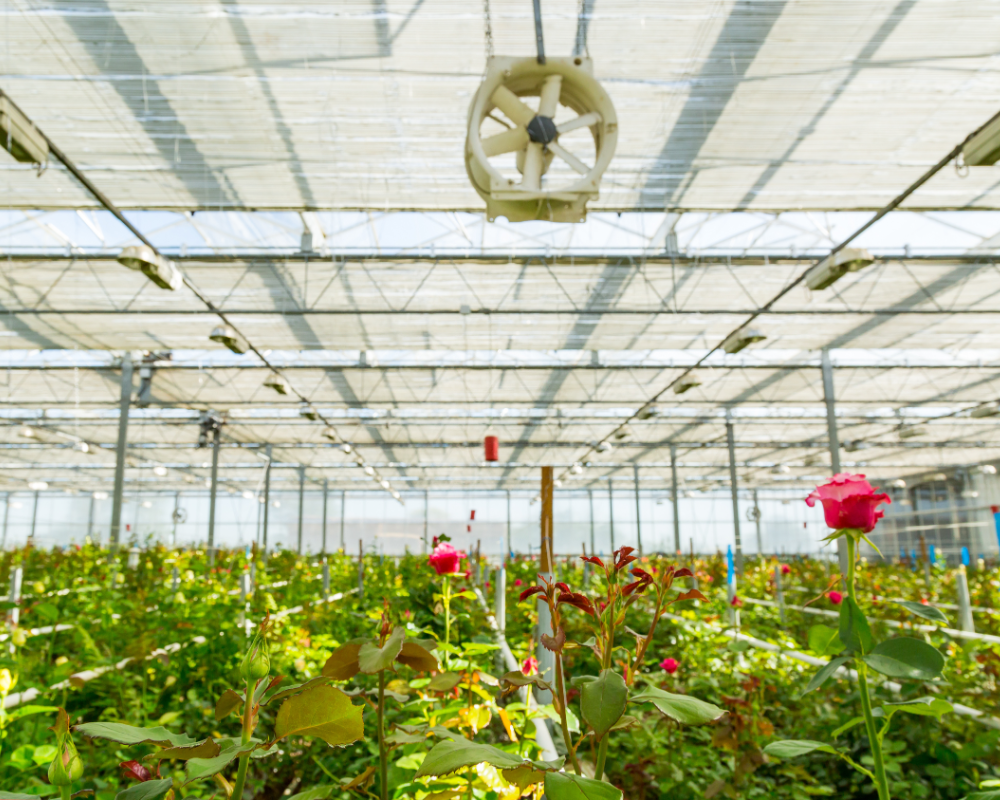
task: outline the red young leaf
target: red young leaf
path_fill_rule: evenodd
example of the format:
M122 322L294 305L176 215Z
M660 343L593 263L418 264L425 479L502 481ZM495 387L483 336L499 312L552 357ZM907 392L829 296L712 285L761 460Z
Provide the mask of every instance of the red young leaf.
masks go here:
M151 781L152 775L149 769L137 761L132 760L119 763L119 766L122 771L122 777L142 782Z
M640 594L650 585L650 581L644 579L640 579L623 587L621 591L623 596L627 597L634 593L638 593Z
M643 580L647 580L652 581L653 577L649 573L644 570L640 568L635 568L631 570L631 574Z
M603 568L605 567L604 563L599 557L595 556L580 556L582 561L590 563L595 564Z
M523 601L532 596L536 594L545 593L545 587L541 586L532 586L522 592L519 597L519 601Z
M568 604L592 616L596 617L596 612L590 600L584 594L569 592L564 592L558 596L557 601L560 604Z
M693 577L693 573L690 569L686 568L678 569L674 574L674 578L685 577Z
M695 600L702 600L700 601L708 602L706 597L697 589L693 589L686 592L679 594L674 601Z
M566 639L566 633L560 625L554 637L548 634L544 634L540 637L542 645L548 650L552 652L561 652Z
M563 582L559 582L554 585L563 592L571 592L570 586Z

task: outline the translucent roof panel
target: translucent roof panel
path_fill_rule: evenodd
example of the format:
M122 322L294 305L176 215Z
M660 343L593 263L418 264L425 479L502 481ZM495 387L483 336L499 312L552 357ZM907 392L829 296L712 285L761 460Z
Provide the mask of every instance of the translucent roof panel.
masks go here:
M468 183L463 158L467 108L483 74L487 49L483 5L465 0L343 0L316 2L142 2L123 0L45 0L30 4L3 4L2 87L114 201L124 208L199 209L480 209L483 205ZM606 174L594 209L871 209L887 202L1000 107L994 6L950 0L813 0L760 2L684 0L639 4L631 0L544 0L546 51L551 55L589 54L618 111L618 154ZM62 168L54 165L39 179L29 167L0 159L0 184L7 206L26 208L78 208L95 204ZM996 208L996 170L979 169L964 177L948 168L911 198L910 208ZM490 0L495 53L534 56L531 4L521 0Z

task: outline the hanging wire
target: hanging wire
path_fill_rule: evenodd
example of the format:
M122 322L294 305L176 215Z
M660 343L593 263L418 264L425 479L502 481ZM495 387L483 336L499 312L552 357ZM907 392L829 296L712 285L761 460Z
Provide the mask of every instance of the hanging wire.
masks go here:
M543 66L546 62L544 48L543 31L541 11L541 0L533 0L534 15L537 55L537 62Z
M484 0L484 33L486 48L486 56L488 60L494 56L494 45L491 14L490 4L489 0Z

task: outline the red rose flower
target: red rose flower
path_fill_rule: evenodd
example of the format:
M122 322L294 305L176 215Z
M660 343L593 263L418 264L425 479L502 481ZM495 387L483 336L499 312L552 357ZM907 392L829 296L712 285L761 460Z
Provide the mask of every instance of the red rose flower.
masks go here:
M791 567L787 564L781 564L781 575L787 575L791 573Z
M521 672L525 675L530 675L536 673L538 668L538 662L536 658L530 656L521 664Z
M829 592L827 596L831 602L835 605L839 605L843 600L843 594L838 591L834 590Z
M677 672L679 666L679 662L672 658L666 658L660 663L660 667L665 670L668 674L672 675Z
M818 487L806 499L806 504L813 508L818 499L823 505L826 524L834 530L855 529L868 533L873 530L878 520L884 516L884 512L878 509L879 504L892 502L889 496L883 493L876 494L875 490L865 479L865 475L853 475L846 473L835 474L829 483Z
M743 607L744 603L743 603L742 599L737 596L734 596L731 601L731 606L735 608L739 608Z
M520 579L515 579L514 584L515 588L520 587L523 583L524 582Z
M451 574L458 572L460 560L463 554L447 543L442 543L435 548L428 560L431 567L433 567L438 575Z

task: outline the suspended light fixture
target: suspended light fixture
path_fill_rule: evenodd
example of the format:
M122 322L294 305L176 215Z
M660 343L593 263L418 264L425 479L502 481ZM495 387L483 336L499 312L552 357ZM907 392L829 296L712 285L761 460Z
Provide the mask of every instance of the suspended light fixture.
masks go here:
M316 421L318 418L318 412L307 402L303 402L300 406L299 413L301 417L311 421Z
M152 470L154 474L159 477L165 477L168 471L166 467L161 465L157 465Z
M576 475L582 474L583 470L583 465L577 461L571 468L571 472Z
M907 485L905 479L895 479L891 484L892 488L899 489L905 489Z
M638 419L644 421L652 418L658 416L659 412L658 407L652 404L646 404L640 408L636 415Z
M993 166L1000 158L1000 115L988 123L963 146L962 155L965 166Z
M18 429L18 436L23 438L36 439L38 436L38 432L36 429L29 426L23 426Z
M816 291L824 289L831 285L849 272L856 272L874 263L874 259L865 248L845 248L829 256L809 270L806 274L805 281L809 289Z
M765 340L767 336L757 329L744 326L731 334L722 342L722 349L729 354L734 354L740 352L748 346L754 343Z
M28 488L34 491L42 491L48 489L48 483L44 481L28 481Z
M73 444L73 450L86 454L91 451L90 445L84 441L78 441Z
M631 437L631 431L629 427L625 425L616 430L613 434L613 438L617 441L621 442L627 440Z
M339 439L335 430L331 427L328 426L323 429L322 434L324 437L332 442L337 442Z
M340 449L346 454L350 454L353 449L351 444L347 443L342 443Z
M147 245L138 245L124 248L117 259L123 266L133 270L140 271L153 282L161 288L175 291L183 284L183 278L173 262L158 253Z
M985 475L997 475L997 469L994 465L988 464L980 466L980 472Z
M918 426L914 427L903 427L898 430L898 435L900 439L905 440L920 437L926 435L927 432L925 428Z
M244 354L249 350L249 346L246 340L236 331L229 325L223 324L213 329L209 337L213 341L220 343L231 351L237 354Z
M484 438L484 460L487 462L498 462L499 458L499 441L497 436L493 435L489 435Z
M40 173L44 170L48 162L49 148L48 140L6 95L0 94L0 144L19 162L36 164Z
M381 479L379 482L380 486L385 489L389 489L390 485L388 481L385 479Z
M1000 405L995 401L981 405L973 409L970 414L970 417L975 418L985 418L997 416L1000 412Z
M702 385L702 380L697 372L690 372L682 378L674 385L673 390L674 394L681 395L698 386Z
M606 440L602 440L596 445L595 449L599 452L605 453L613 449L613 444Z
M254 499L254 495L253 491L247 490L246 490L242 493L242 497L245 499L252 500Z
M502 215L512 222L539 219L563 222L582 222L586 217L586 202L598 196L600 181L613 156L617 140L617 118L610 97L592 76L593 66L589 58L580 57L535 59L496 56L488 58L485 77L474 97L469 110L465 154L466 169L474 188L486 202L489 222ZM568 149L576 145L559 138L578 130L589 132L591 141L580 142L595 152L592 164L587 164ZM577 174L558 181L545 177L556 157ZM520 181L516 181L514 172L502 173L503 163L492 159L512 153ZM577 115L557 125L555 119L561 105ZM483 135L482 126L500 123L505 129L493 135ZM538 97L538 112L522 100L528 97ZM510 122L498 119L500 113Z
M289 394L290 386L287 380L282 376L276 373L272 373L264 380L264 386L272 389L281 395L285 395Z
M366 475L373 476L374 474L374 468L369 465L365 464L362 468Z
M91 494L94 500L106 500L108 497L108 493L104 491L95 491Z

